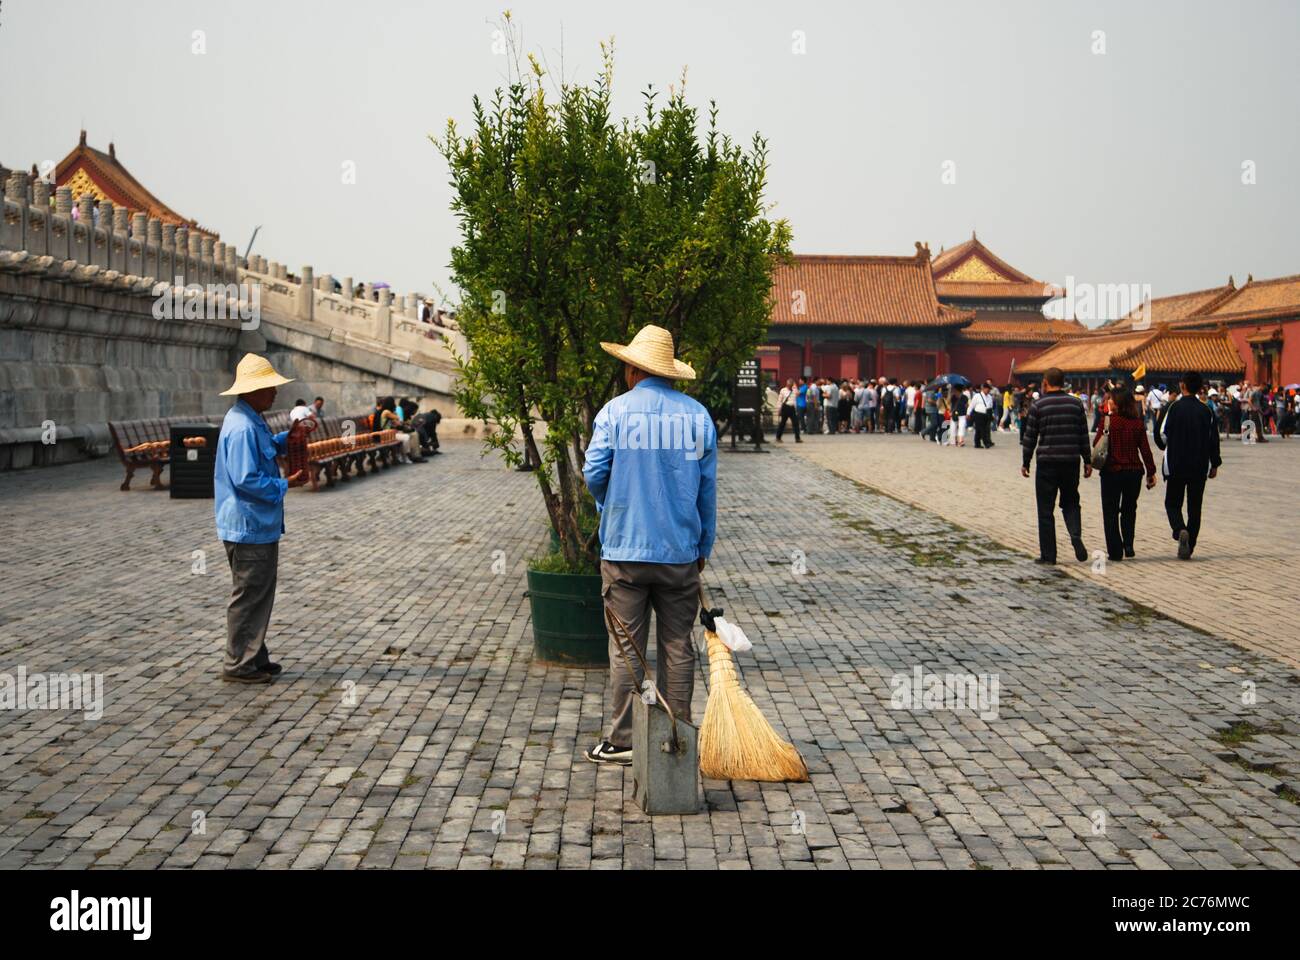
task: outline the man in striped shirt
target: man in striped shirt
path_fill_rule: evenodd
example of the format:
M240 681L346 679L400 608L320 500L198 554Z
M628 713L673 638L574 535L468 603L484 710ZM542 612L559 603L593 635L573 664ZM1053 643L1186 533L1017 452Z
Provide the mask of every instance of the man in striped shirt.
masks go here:
M1081 536L1080 500L1078 491L1080 462L1086 479L1092 475L1090 440L1086 416L1081 402L1063 390L1064 376L1059 368L1049 368L1043 375L1043 395L1030 405L1025 421L1022 445L1022 477L1030 477L1030 465L1036 450L1038 462L1035 479L1040 555L1036 562L1054 565L1057 556L1054 510L1058 498L1077 561L1087 561L1088 553Z

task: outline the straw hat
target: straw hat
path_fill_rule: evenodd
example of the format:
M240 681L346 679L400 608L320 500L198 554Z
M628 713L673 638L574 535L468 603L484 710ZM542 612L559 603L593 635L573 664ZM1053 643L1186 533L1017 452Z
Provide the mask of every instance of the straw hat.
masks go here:
M235 383L220 395L240 395L256 391L268 387L276 387L292 382L294 378L286 378L277 373L267 359L249 352L242 358L237 367Z
M607 352L621 360L653 375L673 379L693 380L696 376L694 368L674 358L674 343L670 331L649 323L637 333L630 344L625 345L601 341L601 347Z

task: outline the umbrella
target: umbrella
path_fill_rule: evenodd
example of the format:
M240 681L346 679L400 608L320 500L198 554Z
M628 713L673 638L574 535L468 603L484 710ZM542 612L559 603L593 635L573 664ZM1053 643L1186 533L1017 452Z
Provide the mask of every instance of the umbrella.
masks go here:
M1288 385L1283 388L1285 390L1300 390L1300 383L1293 383Z
M946 374L935 379L929 386L933 387L938 386L943 386L956 385L964 387L970 387L971 381L967 378L958 374Z
M390 284L384 281L380 281L372 284L372 289L379 289L390 288Z

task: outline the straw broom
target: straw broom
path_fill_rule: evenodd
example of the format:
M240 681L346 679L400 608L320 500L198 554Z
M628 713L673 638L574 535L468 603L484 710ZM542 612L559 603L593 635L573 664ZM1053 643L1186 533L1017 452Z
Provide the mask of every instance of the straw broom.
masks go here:
M786 781L805 782L809 779L806 765L796 748L778 735L740 684L731 651L712 629L706 629L705 637L709 661L709 688L705 714L698 733L698 749L701 773L706 779L778 782ZM720 610L711 611L704 609L701 618L707 627L712 625L712 614L721 614Z

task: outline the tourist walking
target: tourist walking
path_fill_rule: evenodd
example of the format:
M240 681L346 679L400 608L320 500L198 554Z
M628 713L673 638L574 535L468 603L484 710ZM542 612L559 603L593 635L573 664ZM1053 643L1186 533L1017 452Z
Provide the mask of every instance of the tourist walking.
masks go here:
M214 509L218 537L223 543L232 575L232 593L227 610L227 638L222 678L228 681L255 684L268 683L281 672L281 666L271 661L265 640L276 592L279 541L285 529L283 501L287 490L307 482L303 469L282 479L276 456L288 456L288 442L307 435L317 422L309 416L294 420L289 430L272 435L263 415L274 403L278 387L294 381L278 374L266 359L250 352L239 361L234 384L220 395L238 397L225 416L216 445L214 471Z
M612 716L608 735L584 754L591 762L629 765L632 760L632 703L641 692L651 609L656 617L656 683L677 719L690 722L695 663L693 628L699 605L700 577L715 537L717 440L712 417L700 403L673 388L672 380L695 379L694 369L675 358L671 332L648 324L626 345L602 342L602 347L622 362L627 391L606 404L596 415L582 473L600 513L601 570L604 607L624 624L641 657L626 655L611 634L609 652ZM628 439L630 429L642 433L646 421L682 423L694 434L693 443L648 449Z
M1038 563L1055 564L1057 557L1055 506L1058 499L1076 558L1081 562L1089 558L1081 534L1080 498L1078 489L1080 463L1085 478L1092 476L1091 448L1086 417L1081 402L1063 391L1064 376L1060 368L1050 368L1043 373L1043 394L1031 404L1025 419L1022 447L1022 476L1029 478L1031 461L1037 453L1035 482L1039 543Z
M993 401L988 382L981 385L980 390L971 396L969 406L970 414L973 419L975 437L974 442L975 448L991 448L995 445L991 439L991 426L994 410Z
M823 428L823 434L834 434L838 432L839 414L839 391L834 382L828 379L822 386L824 423Z
M954 427L954 442L957 447L965 447L965 438L968 420L969 404L969 399L966 395L961 385L954 385L952 389L955 393L951 401Z
M924 387L924 393L923 398L926 421L924 429L921 434L923 440L937 441L937 432L939 428L940 421L938 401L938 388Z
M1219 432L1209 409L1197 397L1203 380L1199 372L1189 370L1180 383L1181 395L1166 406L1155 435L1157 446L1165 452L1161 468L1166 487L1165 506L1173 537L1178 543L1178 557L1189 561L1195 549L1201 524L1202 504L1206 480L1215 478L1221 464ZM1183 513L1186 500L1186 519Z
M797 389L793 379L788 379L778 396L779 421L775 436L776 442L783 443L783 434L787 421L792 421L796 442L802 442L800 432L800 424L797 409Z
M806 403L805 432L813 434L821 432L821 391L819 381L811 380L808 384L805 396Z
M1107 436L1107 454L1104 466L1099 470L1104 535L1109 559L1115 561L1134 557L1136 511L1144 476L1148 490L1156 485L1156 468L1146 432L1141 409L1132 392L1125 384L1112 387L1107 399L1100 404L1101 420L1097 425L1093 442L1094 448L1102 436Z

